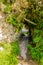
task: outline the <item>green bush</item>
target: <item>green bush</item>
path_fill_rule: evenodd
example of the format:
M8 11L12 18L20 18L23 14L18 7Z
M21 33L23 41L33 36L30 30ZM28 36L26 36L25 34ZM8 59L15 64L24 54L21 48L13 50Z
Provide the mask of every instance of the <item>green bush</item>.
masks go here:
M34 45L29 44L28 46L29 52L33 60L34 59L36 60L41 64L39 65L43 65L43 31L41 30L35 30L34 32L33 43ZM35 44L35 48L34 46Z
M10 13L11 7L10 9L10 4L7 4L5 8L4 9L5 14L6 13Z
M39 61L40 55L41 54L37 51L38 50L34 48L30 45L28 45L29 52L33 60L34 59Z
M4 50L0 50L0 65L15 65L19 62L18 61L16 57L16 55L20 54L18 53L19 51L18 52L19 48L17 44L18 43L13 42L11 43L13 44L9 43L10 44L6 43L0 43L0 47L4 48L2 49ZM13 45L14 45L14 46L13 47Z
M18 55L20 54L19 45L18 46L18 41L14 41L16 42L11 42L12 52L13 54Z
M43 65L43 56L40 60L40 65Z

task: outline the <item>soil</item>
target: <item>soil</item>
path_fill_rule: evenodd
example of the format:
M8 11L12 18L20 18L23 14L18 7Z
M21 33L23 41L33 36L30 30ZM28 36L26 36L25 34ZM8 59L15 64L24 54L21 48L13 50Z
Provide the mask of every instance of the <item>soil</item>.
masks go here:
M37 61L31 60L33 59L29 59L27 60L28 59L25 60L21 57L19 56L17 57L18 61L18 65L38 65Z

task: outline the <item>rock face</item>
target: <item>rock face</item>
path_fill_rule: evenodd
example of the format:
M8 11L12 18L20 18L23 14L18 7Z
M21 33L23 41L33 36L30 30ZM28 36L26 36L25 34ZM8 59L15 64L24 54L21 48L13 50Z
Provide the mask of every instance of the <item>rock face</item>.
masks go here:
M4 41L8 43L9 42L15 41L14 40L14 33L13 26L8 23L4 21L4 17L0 14L0 42Z

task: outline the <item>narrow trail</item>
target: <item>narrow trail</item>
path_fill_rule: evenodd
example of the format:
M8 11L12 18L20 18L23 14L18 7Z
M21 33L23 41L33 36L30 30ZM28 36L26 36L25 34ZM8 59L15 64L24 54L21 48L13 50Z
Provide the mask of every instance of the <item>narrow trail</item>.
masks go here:
M28 60L24 60L22 57L18 56L17 59L18 57L18 65L38 65L38 63L37 62L32 60L33 59Z
M18 61L18 65L37 65L39 64L35 61L33 61L28 53L27 45L29 44L28 41L28 35L26 36L22 34L21 35L19 39L19 44L20 52L20 56L17 57Z

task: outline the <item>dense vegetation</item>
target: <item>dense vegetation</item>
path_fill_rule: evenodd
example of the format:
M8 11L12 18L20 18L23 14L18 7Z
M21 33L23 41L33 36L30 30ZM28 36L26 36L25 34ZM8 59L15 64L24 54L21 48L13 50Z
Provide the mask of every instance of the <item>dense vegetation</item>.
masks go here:
M12 42L8 44L7 42L7 44L4 42L0 43L0 47L3 48L0 52L0 65L14 65L18 64L18 61L16 56L19 54L19 49L17 41L13 42Z
M38 60L39 63L40 63L40 65L43 65L43 0L28 0L26 1L26 0L24 0L24 3L23 0L0 0L0 6L2 6L3 5L3 7L0 7L0 10L3 13L7 16L5 17L5 21L8 22L9 24L12 24L14 27L15 28L15 32L19 32L22 28L24 26L24 23L29 30L29 42L30 44L28 45L28 49L29 49L30 55L31 55L32 59ZM4 65L9 65L9 64L4 64ZM18 1L19 5L17 4ZM13 53L16 51L13 51ZM17 51L17 54L18 54L18 51ZM19 2L21 2L20 4ZM15 55L16 55L16 52ZM16 62L16 59L15 59ZM25 6L24 5L25 5ZM15 47L16 47L16 46ZM1 52L2 53L2 52ZM2 54L1 54L2 55ZM9 55L8 55L9 56ZM5 60L5 59L4 59ZM9 62L8 62L9 63ZM3 65L3 64L2 64ZM13 64L12 65L13 65Z

